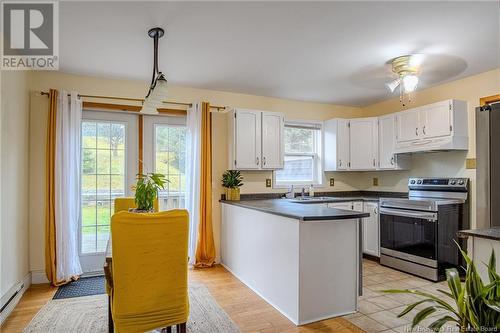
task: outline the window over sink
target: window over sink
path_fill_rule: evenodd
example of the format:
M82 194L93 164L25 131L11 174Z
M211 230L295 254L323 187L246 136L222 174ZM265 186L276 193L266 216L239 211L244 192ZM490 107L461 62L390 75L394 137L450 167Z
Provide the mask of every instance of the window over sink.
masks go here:
M284 187L292 185L305 186L312 185L321 185L323 180L322 173L321 153L322 133L322 124L317 122L286 122L284 130L284 169L273 171L275 187Z

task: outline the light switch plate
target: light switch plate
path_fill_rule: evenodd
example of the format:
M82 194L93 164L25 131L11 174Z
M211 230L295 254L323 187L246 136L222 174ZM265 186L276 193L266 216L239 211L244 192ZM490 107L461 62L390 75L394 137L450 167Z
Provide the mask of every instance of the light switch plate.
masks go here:
M466 161L466 169L476 169L476 158L467 158Z
M329 185L333 187L334 185L334 178L330 178L329 183L331 184Z
M374 177L373 180L373 186L378 186L379 184L379 182L378 177Z
M266 187L271 187L272 185L272 180L270 179L266 179Z

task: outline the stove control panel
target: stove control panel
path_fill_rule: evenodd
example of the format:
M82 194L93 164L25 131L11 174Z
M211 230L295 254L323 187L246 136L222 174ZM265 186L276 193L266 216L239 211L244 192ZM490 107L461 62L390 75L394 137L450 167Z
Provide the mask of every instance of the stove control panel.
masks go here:
M454 190L467 190L468 186L468 178L409 178L408 185L409 189L439 189L443 190L447 189Z

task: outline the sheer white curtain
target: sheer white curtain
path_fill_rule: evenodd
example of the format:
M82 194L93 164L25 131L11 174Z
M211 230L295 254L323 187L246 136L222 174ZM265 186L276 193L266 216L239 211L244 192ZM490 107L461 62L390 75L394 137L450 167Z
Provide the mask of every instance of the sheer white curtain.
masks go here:
M74 277L82 274L79 258L78 245L78 227L80 212L80 148L80 131L82 112L82 104L77 93L72 91L69 97L67 91L62 90L59 94L57 107L56 120L55 179L55 215L56 237L56 268L58 281L67 281Z
M186 186L187 190L186 197L186 208L189 212L189 233L188 254L190 258L190 264L194 264L196 248L199 219L200 199L201 151L201 103L193 103L191 107L187 111L186 128L187 126L186 145Z

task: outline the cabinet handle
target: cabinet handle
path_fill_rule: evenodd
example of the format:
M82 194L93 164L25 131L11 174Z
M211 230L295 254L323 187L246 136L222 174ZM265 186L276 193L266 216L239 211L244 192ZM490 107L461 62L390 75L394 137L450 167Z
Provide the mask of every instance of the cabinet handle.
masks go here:
M266 165L266 158L264 157L262 157L262 161L263 165Z
M373 165L375 168L376 163L375 158L373 160Z
M256 157L256 165L259 165L259 157Z
M394 165L394 157L395 156L391 157L391 162L390 160L391 165Z
M416 134L417 137L418 135L418 127L417 127L415 132Z
M426 135L425 127L426 128L424 125L423 128L422 131L423 129L423 134Z
M341 168L342 164L342 161L340 159L339 161L339 165Z

